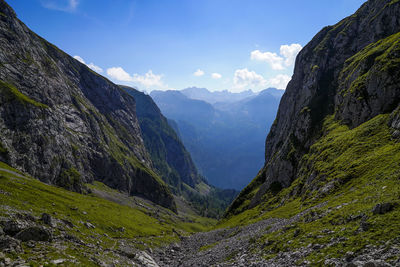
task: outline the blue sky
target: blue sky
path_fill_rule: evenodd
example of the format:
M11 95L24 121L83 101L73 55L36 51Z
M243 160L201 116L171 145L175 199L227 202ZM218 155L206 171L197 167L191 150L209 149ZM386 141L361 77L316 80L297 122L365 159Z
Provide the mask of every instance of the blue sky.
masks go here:
M211 90L229 90L235 92L249 89L260 90L269 87L284 88L293 72L293 61L300 48L307 44L316 33L325 26L334 24L343 18L354 13L365 0L169 0L7 0L23 22L34 31L72 56L83 61L93 69L117 83L130 85L146 91L157 89L181 89L192 86L205 87Z

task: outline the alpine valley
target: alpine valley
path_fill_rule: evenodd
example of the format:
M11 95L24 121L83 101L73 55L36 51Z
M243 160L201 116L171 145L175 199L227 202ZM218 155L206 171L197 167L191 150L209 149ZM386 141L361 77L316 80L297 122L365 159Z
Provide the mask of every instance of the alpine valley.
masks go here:
M352 15L331 26L324 27L297 55L292 78L284 91L271 88L255 93L250 90L241 93L213 92L200 88L189 88L179 91L154 91L149 95L125 85L117 85L31 31L4 0L0 0L0 266L358 266L400 266L400 0L368 0Z

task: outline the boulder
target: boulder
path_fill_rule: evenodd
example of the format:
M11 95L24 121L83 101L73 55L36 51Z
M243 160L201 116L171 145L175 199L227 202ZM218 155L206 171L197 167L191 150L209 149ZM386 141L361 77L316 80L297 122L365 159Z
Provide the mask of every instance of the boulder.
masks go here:
M48 213L43 213L41 217L41 219L43 222L44 223L48 225L52 226L54 225L53 220L51 216L52 215L46 214Z
M10 220L3 223L4 226L3 231L8 235L13 236L24 229L30 226L29 225L27 222L19 220Z
M15 235L15 239L16 238L22 241L31 241L29 240L38 241L50 241L51 239L51 232L46 229L43 227L34 226L27 228Z
M381 204L377 204L372 210L373 214L384 214L390 211L394 208L394 205L391 203L379 203Z
M144 251L141 251L137 253L135 258L136 258L137 261L140 262L141 266L148 267L159 267L159 265L155 262L153 258Z
M85 222L83 223L84 225L85 226L90 229L94 229L96 227L94 225L89 222Z

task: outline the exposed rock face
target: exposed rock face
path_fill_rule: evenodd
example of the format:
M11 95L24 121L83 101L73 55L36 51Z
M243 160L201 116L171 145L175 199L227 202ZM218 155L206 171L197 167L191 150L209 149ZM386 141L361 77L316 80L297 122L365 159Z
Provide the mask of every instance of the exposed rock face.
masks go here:
M175 209L173 198L165 184L151 169L152 165L150 158L144 146L135 112L135 100L117 86L88 68L29 30L16 16L14 12L4 1L0 0L0 156L1 160L40 179L45 182L62 186L68 189L80 192L84 190L83 184L97 180L101 181L111 187L133 194L138 194L166 207Z
M180 186L181 181L192 187L199 183L203 180L200 176L192 160L190 155L187 151L179 138L150 96L126 86L120 86L136 99L136 112L143 135L145 146L149 153L154 166L162 176L165 182L174 186Z
M398 108L400 97L400 46L399 42L400 20L400 0L369 0L353 15L344 19L335 25L324 27L298 55L293 76L282 98L276 120L272 127L266 141L266 163L261 173L242 193L237 202L232 205L231 212L241 205L245 196L259 186L257 193L251 198L250 207L260 204L261 198L274 182L284 187L288 187L299 175L300 168L299 163L310 147L323 133L321 128L323 120L329 115L334 115L335 119L341 121L351 127L355 127L379 114L392 112L392 120L393 136L399 136L399 115Z

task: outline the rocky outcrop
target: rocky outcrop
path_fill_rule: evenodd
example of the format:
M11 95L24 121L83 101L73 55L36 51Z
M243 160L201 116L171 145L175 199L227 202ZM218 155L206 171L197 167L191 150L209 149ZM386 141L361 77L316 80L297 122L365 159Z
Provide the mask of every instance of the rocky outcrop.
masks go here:
M139 126L136 116L134 98L106 79L99 75L32 32L17 18L14 12L4 1L0 1L0 160L48 183L54 184L79 192L84 191L84 184L99 180L111 187L136 195L141 195L165 207L176 209L172 196L164 182L152 171L152 163L143 143Z
M391 113L392 120L393 136L398 136L398 108L400 97L399 79L400 75L399 46L400 16L400 0L369 0L355 14L344 19L335 25L326 27L319 32L303 49L297 57L293 76L282 98L276 120L271 128L266 141L266 162L264 167L257 177L240 195L231 208L232 213L238 212L237 207L243 206L244 200L251 199L246 207L253 207L260 203L263 195L272 187L288 187L299 175L301 158L309 151L312 144L323 135L322 126L323 121L330 115L334 115L335 119L351 127L355 127L379 114Z

